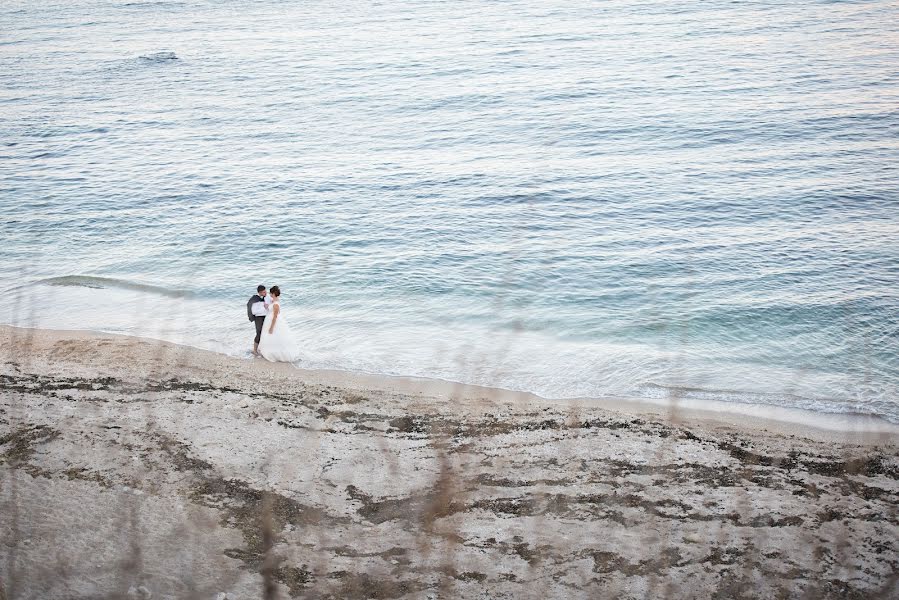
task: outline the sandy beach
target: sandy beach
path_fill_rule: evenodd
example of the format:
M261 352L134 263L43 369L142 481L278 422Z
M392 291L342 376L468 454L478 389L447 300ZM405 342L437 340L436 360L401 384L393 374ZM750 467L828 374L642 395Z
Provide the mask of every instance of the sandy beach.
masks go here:
M717 413L607 400L546 400L532 395L442 382L302 370L258 360L243 360L162 342L100 334L1 327L3 361L0 406L0 598L429 598L887 598L899 596L899 437L896 426L877 420L846 420L848 431L737 413Z

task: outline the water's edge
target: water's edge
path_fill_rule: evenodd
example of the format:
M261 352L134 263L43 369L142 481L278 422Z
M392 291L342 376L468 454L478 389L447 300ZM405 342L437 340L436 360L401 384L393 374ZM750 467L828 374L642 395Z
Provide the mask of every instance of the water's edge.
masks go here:
M253 369L276 369L284 376L297 375L305 379L339 386L435 395L451 398L486 398L503 401L517 401L538 400L543 402L564 404L573 408L595 406L626 414L641 415L649 414L668 420L680 422L703 421L749 429L778 432L786 435L825 436L829 434L859 436L860 442L870 435L887 436L876 441L885 442L899 435L899 426L877 415L846 413L823 413L810 410L769 405L689 399L655 399L615 396L595 397L548 398L526 391L432 378L392 375L335 369L309 369L286 363L270 363L262 359L235 356L200 347L148 337L134 336L89 329L51 329L0 324L0 332L28 332L37 336L48 336L58 339L87 339L124 338L139 342L181 348L184 352L207 354L223 359L251 365Z

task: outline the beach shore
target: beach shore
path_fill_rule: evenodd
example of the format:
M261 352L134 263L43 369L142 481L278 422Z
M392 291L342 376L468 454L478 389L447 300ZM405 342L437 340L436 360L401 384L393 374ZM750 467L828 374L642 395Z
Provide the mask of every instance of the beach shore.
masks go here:
M546 400L530 394L444 382L303 369L257 360L244 360L163 342L95 333L2 328L2 396L0 400L0 598L255 598L259 597L390 598L897 597L899 587L899 427L879 420L768 411L780 420L740 407L728 412L609 399Z

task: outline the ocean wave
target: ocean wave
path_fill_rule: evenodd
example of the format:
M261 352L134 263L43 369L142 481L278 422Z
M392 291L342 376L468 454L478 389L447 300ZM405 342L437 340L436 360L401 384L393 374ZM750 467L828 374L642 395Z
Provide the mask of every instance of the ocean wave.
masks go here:
M100 289L120 289L147 293L174 298L186 298L196 296L193 291L159 286L113 278L77 275L69 275L38 280L29 285L45 285L67 287L82 287Z
M171 1L146 1L142 2L129 2L121 5L122 8L137 9L169 9L182 8L186 6L187 2Z
M174 52L168 51L161 51L153 53L139 56L139 58L146 61L159 62L169 61L174 60L178 60L178 56Z

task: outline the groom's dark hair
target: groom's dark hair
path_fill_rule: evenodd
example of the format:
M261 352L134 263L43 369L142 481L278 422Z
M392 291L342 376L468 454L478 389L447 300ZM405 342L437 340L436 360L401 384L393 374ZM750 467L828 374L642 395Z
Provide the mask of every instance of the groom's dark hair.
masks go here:
M267 288L263 285L259 285L258 287L257 285L257 292L261 292L265 290Z

